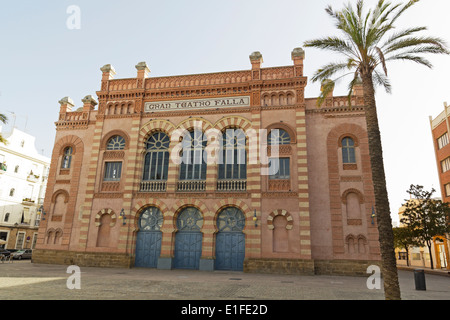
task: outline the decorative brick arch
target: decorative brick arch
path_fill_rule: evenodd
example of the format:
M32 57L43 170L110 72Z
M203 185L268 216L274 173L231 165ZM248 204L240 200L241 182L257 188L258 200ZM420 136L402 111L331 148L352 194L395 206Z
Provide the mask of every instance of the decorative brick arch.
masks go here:
M176 202L172 207L172 211L174 218L175 219L177 215L181 212L183 208L191 206L195 207L200 210L204 218L209 217L213 216L212 215L205 204L201 201L197 199L193 199L190 198L186 199L181 199L177 201Z
M170 137L175 129L175 125L171 122L167 120L159 119L155 119L157 120L151 120L144 125L140 130L139 135L139 141L140 145L143 145L150 135L158 131L166 133L169 137Z
M214 128L219 129L217 130L222 131L227 128L239 128L243 130L245 132L250 129L252 128L252 126L251 121L241 116L229 116L220 119L214 124Z
M139 200L131 210L131 218L135 220L134 221L133 225L135 229L133 230L135 231L139 230L138 223L140 215L148 208L151 207L156 207L160 210L163 215L164 219L164 224L166 220L166 217L171 217L173 214L169 209L165 203L158 199L152 198L147 198L149 199Z
M177 201L172 207L172 222L173 230L175 231L177 230L176 225L176 221L179 215L184 208L189 207L194 207L198 209L201 213L203 217L202 233L212 233L212 229L213 227L212 223L212 218L214 215L207 207L203 202L197 199L187 198L189 199L181 199Z
M365 200L364 199L364 195L358 190L354 188L350 188L350 189L345 190L342 195L341 198L343 204L347 204L347 198L348 194L353 193L355 193L358 197L360 204L363 204Z
M191 117L193 118L189 118L182 121L177 125L177 129L181 131L188 130L194 128L200 129L204 132L209 129L210 129L214 128L211 122L203 118L197 117ZM201 128L198 127L201 126Z
M110 138L111 138L114 136L118 135L124 138L125 142L125 146L124 149L128 149L129 147L129 143L130 139L128 134L125 132L121 130L117 129L118 130L113 130L109 132L102 138L100 146L100 150L106 150L107 144Z
M265 128L267 131L267 135L269 134L271 130L276 129L281 129L286 131L289 135L291 144L296 143L296 137L297 135L294 129L293 129L288 125L282 122L276 122L278 123L273 123L269 125Z
M355 124L350 123L346 123L337 126L332 129L329 133L327 139L327 143L328 147L334 146L336 149L338 146L342 146L341 143L342 139L347 136L351 137L355 142L355 147L357 143L359 147L360 143L368 143L368 138L366 130L360 126Z
M51 203L55 203L56 202L56 198L61 194L64 195L64 203L68 203L69 199L69 194L66 190L62 189L60 189L53 193L51 200Z
M214 213L213 220L214 233L217 233L218 231L216 222L219 214L225 209L229 207L233 207L237 208L242 211L245 217L245 226L243 232L246 233L246 229L250 224L253 220L253 214L251 210L246 203L240 200L232 198L224 199L218 201L213 205L213 209Z
M274 230L273 221L276 216L280 216L280 215L285 217L287 221L286 229L290 231L293 227L293 219L290 213L283 209L277 209L270 213L267 218L267 225L269 230Z
M117 219L117 216L115 212L111 209L103 209L97 213L95 219L95 226L98 227L100 226L101 217L106 214L112 215L111 216L111 218L110 227L114 227L116 223Z
M216 220L218 215L221 211L227 207L235 207L241 210L244 214L246 218L246 220L248 219L252 220L252 212L248 206L247 204L240 200L232 198L227 198L229 199L222 199L218 201L213 205L214 215L214 220Z
M56 157L57 156L62 156L64 152L64 150L68 147L72 147L72 155L78 154L76 153L82 154L84 150L84 145L82 141L78 136L73 135L69 135L64 137L63 137L56 142L54 148L54 149L57 153Z

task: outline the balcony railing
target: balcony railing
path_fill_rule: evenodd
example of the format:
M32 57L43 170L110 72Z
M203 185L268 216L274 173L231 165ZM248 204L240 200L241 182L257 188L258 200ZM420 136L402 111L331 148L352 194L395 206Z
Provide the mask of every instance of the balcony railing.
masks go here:
M177 184L177 191L190 192L196 192L205 191L206 189L206 181L204 180L188 180L184 181L179 181Z
M162 192L166 191L166 181L156 180L150 180L148 181L141 181L140 186L140 191L143 192Z
M217 183L217 191L246 191L247 181L246 179L237 179L235 180L218 180Z

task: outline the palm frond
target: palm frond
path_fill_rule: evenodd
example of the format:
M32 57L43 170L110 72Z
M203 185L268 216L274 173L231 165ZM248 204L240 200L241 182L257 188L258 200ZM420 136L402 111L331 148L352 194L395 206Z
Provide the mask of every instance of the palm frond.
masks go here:
M372 76L373 81L377 86L381 86L384 87L385 91L390 94L392 91L392 87L388 77L380 73L376 70L374 70Z
M344 40L337 37L328 37L324 38L307 41L305 42L304 47L313 47L321 49L324 49L340 53L344 53L349 57L353 57L357 56L352 47L348 42Z
M387 76L387 69L385 60L384 55L380 48L376 47L375 48L375 49L377 53L381 64L383 68L383 70L386 76Z
M325 79L322 83L321 88L321 92L317 100L317 106L320 107L326 99L328 95L332 92L335 86L335 82L329 79Z
M399 40L389 44L384 50L385 54L387 54L399 50L407 48L412 47L427 45L431 47L435 47L435 51L438 53L448 54L448 50L446 49L446 45L445 41L437 37L407 37L409 38Z
M389 61L400 60L405 60L414 62L427 66L428 68L432 68L433 67L430 61L422 57L412 55L404 54L400 54L392 56L391 56L385 60Z
M313 82L326 80L334 76L336 73L341 72L347 69L349 69L349 64L348 62L344 63L331 63L324 66L316 71L313 76L312 79Z
M8 119L6 115L0 113L0 122L4 123L5 124L7 123Z

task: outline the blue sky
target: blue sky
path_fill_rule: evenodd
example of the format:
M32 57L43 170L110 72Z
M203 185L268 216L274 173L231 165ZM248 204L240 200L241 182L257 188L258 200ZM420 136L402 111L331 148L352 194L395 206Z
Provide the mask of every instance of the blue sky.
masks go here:
M99 89L101 76L100 67L111 63L117 71L116 78L136 77L135 64L146 60L151 70L150 76L163 76L250 69L249 55L255 50L263 53L264 67L292 65L290 54L293 48L302 46L304 41L337 33L323 8L330 4L337 9L348 1L332 0L236 0L218 1L214 0L166 1L111 0L79 1L52 0L22 1L3 1L0 13L0 35L2 42L0 54L0 111L10 117L9 127L13 121L12 111L16 114L15 125L36 137L36 148L47 156L51 155L55 134L54 123L58 116L59 107L58 100L69 95L80 108L83 96L94 93ZM387 66L394 91L390 96L381 90L376 94L383 145L389 196L394 220L410 184L421 184L428 188L434 187L440 193L436 162L434 156L428 116L436 117L443 109L443 101L450 101L450 57L429 57L435 67L431 70L411 63L398 63ZM450 43L450 29L448 25L449 0L422 0L407 12L397 23L399 27L418 26L429 26L428 34L441 37ZM310 78L317 69L327 62L338 60L334 55L307 48L304 73ZM79 6L81 15L80 29L69 30L65 22L71 17L66 11L70 5ZM316 97L319 92L319 85L309 82L305 93L306 97ZM346 94L346 86L344 82L335 89L335 94ZM365 0L368 6L375 4L377 0Z

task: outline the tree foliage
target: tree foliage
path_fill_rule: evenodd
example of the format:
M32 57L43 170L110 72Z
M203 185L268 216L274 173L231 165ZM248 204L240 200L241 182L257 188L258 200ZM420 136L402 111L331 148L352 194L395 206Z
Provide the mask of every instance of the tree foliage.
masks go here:
M431 262L431 266L433 269L433 262L431 252L431 248L433 241L436 236L443 236L450 232L450 226L449 222L450 216L450 208L449 203L443 202L439 199L433 198L435 188L430 191L425 190L423 186L419 185L411 185L407 193L411 195L411 199L406 201L404 205L405 209L400 220L401 223L404 224L420 246L428 246Z

